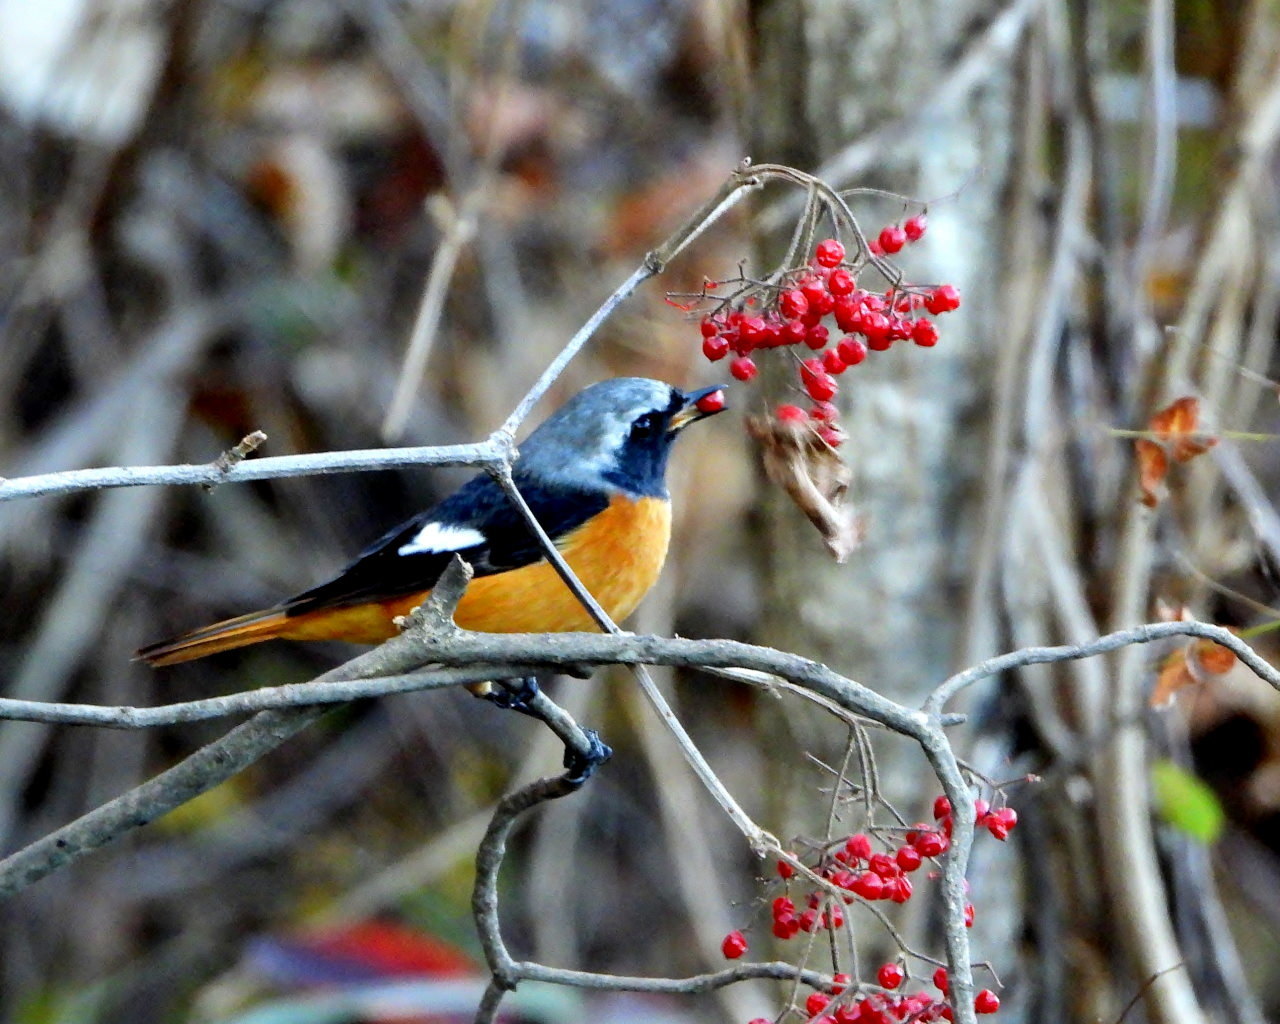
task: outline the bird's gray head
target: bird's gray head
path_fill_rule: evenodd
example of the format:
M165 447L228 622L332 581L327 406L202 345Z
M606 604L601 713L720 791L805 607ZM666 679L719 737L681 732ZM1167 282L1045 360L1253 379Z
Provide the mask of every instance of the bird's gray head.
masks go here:
M666 496L665 471L671 444L687 424L717 412L698 409L699 400L719 389L713 387L686 393L661 381L643 378L616 378L591 385L562 406L522 443L516 472L571 487L593 489L605 488L634 495Z

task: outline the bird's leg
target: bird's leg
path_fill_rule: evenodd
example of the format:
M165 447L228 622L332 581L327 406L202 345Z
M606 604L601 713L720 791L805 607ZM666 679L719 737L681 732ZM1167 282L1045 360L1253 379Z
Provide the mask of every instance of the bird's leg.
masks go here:
M501 708L514 710L543 722L559 736L565 744L563 763L566 773L565 780L572 785L580 785L593 775L595 770L612 756L612 748L602 741L595 730L580 729L586 740L585 748L574 741L578 728L559 707L542 693L534 676L494 681L488 690L477 695Z

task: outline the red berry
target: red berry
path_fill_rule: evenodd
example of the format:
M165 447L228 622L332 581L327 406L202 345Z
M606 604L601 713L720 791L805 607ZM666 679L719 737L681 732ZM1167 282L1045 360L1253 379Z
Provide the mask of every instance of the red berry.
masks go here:
M836 300L834 296L827 292L823 292L816 301L812 302L812 308L811 312L815 312L821 316L825 316L829 314L833 311Z
M790 863L784 860L777 861L777 873L780 878L784 879L788 879L794 875L794 868ZM803 411L794 406L788 407L801 412Z
M926 296L924 305L929 312L935 315L957 309L960 304L960 294L953 285L945 284L934 289Z
M702 346L703 355L710 361L717 361L725 357L730 349L730 344L726 338L717 335L705 337Z
M895 903L901 904L907 902L911 897L913 890L912 882L904 875L901 875L891 880L892 890L889 894L889 898ZM887 891L889 886L885 886Z
M837 427L828 425L823 425L817 431L819 439L832 448L838 448L847 440L847 436L844 431Z
M832 296L841 297L850 295L856 287L853 276L846 270L842 269L833 270L828 280L828 290Z
M787 321L782 329L781 337L782 343L792 344L804 341L810 329L802 319L792 319Z
M868 348L875 351L885 351L891 347L893 340L890 333L891 323L884 313L872 311L863 315L863 332L866 336Z
M720 326L710 318L704 318L700 324L700 330L701 334L704 338L713 336L719 333Z
M865 834L859 833L849 837L845 844L845 848L851 856L863 860L869 859L872 853L871 839Z
M813 276L801 282L799 289L811 309L827 293L825 282Z
M866 900L875 900L883 898L885 886L883 879L876 873L869 871L859 876L851 887L854 892Z
M964 912L964 920L965 926L971 928L973 925L975 917L975 909L973 903L967 903Z
M741 381L746 382L754 378L758 372L758 368L754 360L746 356L742 356L733 360L730 365L730 372L733 377Z
M868 244L868 250L873 257L883 257L885 253L883 248L877 239L872 239Z
M828 349L823 356L823 367L830 375L838 375L846 369L846 363L841 357L836 349Z
M914 871L920 867L922 862L922 856L917 849L910 846L904 846L898 850L895 856L895 860L899 867L905 872Z
M877 971L877 981L884 989L895 989L905 980L905 973L899 963L884 963Z
M801 929L807 933L812 932L818 922L819 915L816 909L810 908L801 914L799 920L799 925Z
M802 365L800 373L801 382L809 396L816 401L829 401L836 394L838 389L834 380L824 368L822 362L816 359L805 360Z
M836 1010L835 1017L836 1024L863 1024L864 1020L857 1004L850 1005L846 1004L841 1006Z
M795 906L793 900L785 896L774 899L772 906L772 912L775 919L784 915L794 914Z
M806 1000L805 1009L807 1014L811 1017L816 1016L824 1011L830 1003L830 997L824 993L820 992L812 992Z
M848 335L837 344L836 351L847 367L857 365L866 359L867 352L866 344L860 339Z
M819 325L814 325L807 329L805 337L805 344L810 348L816 351L821 349L826 346L829 338L829 331L825 326Z
M741 351L747 351L756 346L762 341L766 331L766 324L762 317L755 316L743 318L738 326L738 331L741 345L745 347Z
M878 237L878 242L885 253L895 253L901 250L906 243L907 236L903 228L897 225L889 225L882 229Z
M710 414L724 410L726 406L725 396L723 390L717 390L705 395L697 400L696 405L697 410L705 414Z
M919 240L925 232L927 225L927 218L924 213L920 213L908 218L903 224L903 230L908 240L914 242Z
M809 301L804 292L797 288L783 292L779 299L779 310L784 317L790 319L799 318L809 311Z
M913 846L923 857L936 857L945 852L949 845L949 841L946 836L939 832L927 831L918 834Z
M924 319L919 319L911 322L911 336L915 343L922 347L931 347L937 344L939 333L936 325L931 321Z
M990 805L985 799L977 798L974 803L974 818L975 824L980 824L990 810Z
M846 988L851 980L850 975L842 972L838 972L833 975L831 987L831 993L834 995L840 995Z
M893 878L899 874L899 868L886 853L877 853L870 857L868 865L871 871L884 878Z
M804 424L808 422L808 414L801 408L795 405L785 404L778 407L775 411L775 417L779 422L795 424ZM778 871L781 873L781 863Z
M948 972L946 967L938 967L935 971L932 978L934 986L945 995L948 991Z
M839 417L838 409L831 402L818 402L809 412L809 417L815 422L827 424L833 424ZM847 864L853 857L847 847L837 852L835 857Z
M849 332L860 329L862 313L860 306L849 296L845 296L836 300L833 310L834 317L838 328L842 331Z
M794 915L786 915L775 918L772 928L773 935L780 939L785 940L789 939L795 935L799 929L798 921Z
M827 239L818 243L815 252L815 261L821 266L830 268L838 266L845 258L845 248L837 239Z
M977 993L974 1003L974 1009L977 1014L989 1014L997 1012L1000 1005L1000 1001L997 995L992 991L988 989L984 989Z
M933 804L933 817L936 819L941 819L951 814L951 804L948 798L944 795L936 798Z
M736 959L742 956L748 949L747 941L741 931L736 930L727 934L722 942L721 949L722 953L726 959Z

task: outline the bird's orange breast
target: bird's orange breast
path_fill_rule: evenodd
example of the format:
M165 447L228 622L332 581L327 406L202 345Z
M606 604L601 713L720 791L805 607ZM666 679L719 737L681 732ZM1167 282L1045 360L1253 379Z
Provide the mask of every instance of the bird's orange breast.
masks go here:
M614 497L606 509L557 541L557 547L586 588L615 621L629 616L658 578L667 553L671 529L670 504L666 499ZM531 565L473 579L456 609L455 622L464 629L483 632L539 632L594 631L597 624L545 559ZM373 644L394 635L397 630L392 620L424 602L429 590L384 602L316 612L298 616L281 635L293 639L339 639Z

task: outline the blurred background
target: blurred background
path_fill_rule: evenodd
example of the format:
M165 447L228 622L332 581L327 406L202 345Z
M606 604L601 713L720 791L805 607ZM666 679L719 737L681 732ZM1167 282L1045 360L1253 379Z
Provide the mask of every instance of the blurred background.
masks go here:
M1262 0L902 0L609 0L577 4L432 0L0 0L0 473L8 477L87 466L209 461L253 429L268 433L264 455L480 439L496 426L589 313L748 156L816 172L839 188L883 189L929 203L929 233L902 261L913 281L952 281L964 295L937 348L889 351L844 378L845 454L867 539L847 564L834 565L804 517L763 480L740 418L786 396L781 364L731 396L732 411L689 434L672 470L677 529L664 579L631 624L636 630L753 639L816 658L896 699L915 703L953 670L1014 646L1073 641L1154 618L1158 602L1243 629L1277 620L1277 323L1280 312L1280 11ZM512 786L558 767L559 745L532 721L443 692L345 707L232 781L0 907L0 1018L17 1022L469 1020L479 960L469 910L472 856L494 801ZM975 954L1000 972L1003 1021L1116 1021L1155 971L1177 962L1126 1020L1280 1021L1280 697L1238 669L1153 714L1144 695L1168 650L1008 675L966 695L955 745L976 771L998 781L1040 775L1008 792L1023 821L1010 843L978 842L972 868ZM32 699L147 705L307 679L356 652L338 645L269 644L158 672L129 661L139 644L273 601L324 579L386 528L448 492L467 472L423 469L199 488L133 489L9 503L0 508L0 693ZM554 695L613 744L617 756L582 793L525 821L505 871L505 927L515 955L580 969L673 976L717 967L724 933L746 927L754 956L796 958L795 943L771 951L761 866L696 784L625 673L551 683ZM803 706L704 676L662 679L694 737L745 807L780 838L822 836L846 729ZM626 304L561 378L540 415L592 380L634 372L688 387L725 379L699 355L697 327L664 297L775 259L799 212L797 198L778 189L742 206ZM225 722L133 733L0 722L0 849L12 851L171 765L227 728ZM524 986L508 1006L524 1020L773 1020L790 992L761 983L694 998L608 996ZM1140 507L1127 430L1187 393L1222 440L1211 456L1174 470L1159 508ZM881 786L909 820L926 816L937 787L911 745L886 738L877 745ZM941 954L931 887L894 921L916 949ZM410 344L433 259L448 285L433 332ZM902 201L869 192L851 200L869 233L902 218ZM896 950L866 914L855 921L864 973Z

